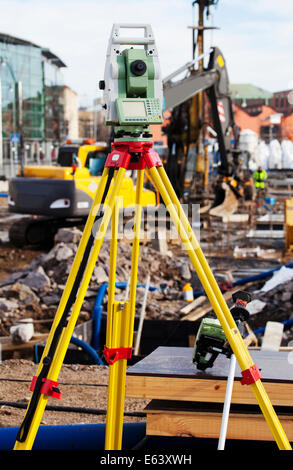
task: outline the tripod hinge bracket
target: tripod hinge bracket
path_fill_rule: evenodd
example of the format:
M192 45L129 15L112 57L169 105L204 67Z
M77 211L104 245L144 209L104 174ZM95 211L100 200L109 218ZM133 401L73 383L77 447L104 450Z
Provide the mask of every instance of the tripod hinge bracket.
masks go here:
M149 151L145 153L144 158L146 164L149 169L154 167L163 166L162 163L161 159L158 153L150 149Z
M43 377L42 381L43 383L41 387L40 393L51 397L60 399L62 395L62 394L58 388L59 383ZM37 379L37 376L34 376L31 383L30 390L34 391Z
M122 151L120 150L114 149L108 156L105 163L105 167L111 168L109 167L119 168L123 167L123 168L127 169L128 167L131 156L127 150Z
M151 147L153 143L145 142L131 142L115 143L115 141L112 145L112 149L105 162L105 167L111 168L124 168L130 170L142 170L145 168L145 164L149 168L157 167L163 165L160 157L158 153L154 151Z
M250 385L254 383L261 378L260 370L256 364L255 364L249 368L241 372L243 379L241 380L241 384L244 385Z
M132 348L108 348L104 346L103 354L106 361L106 362L110 365L114 364L117 360L124 359L130 359L132 355Z

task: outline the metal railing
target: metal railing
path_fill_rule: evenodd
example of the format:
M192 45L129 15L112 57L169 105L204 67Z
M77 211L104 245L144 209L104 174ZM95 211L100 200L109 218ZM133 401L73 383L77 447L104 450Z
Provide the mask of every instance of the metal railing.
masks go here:
M23 165L51 165L56 163L59 145L52 141L45 141L27 140L24 142L23 159ZM16 175L17 171L21 164L21 158L22 158L19 145L11 143L8 139L3 139L3 161L2 166L0 169L0 176L9 179Z

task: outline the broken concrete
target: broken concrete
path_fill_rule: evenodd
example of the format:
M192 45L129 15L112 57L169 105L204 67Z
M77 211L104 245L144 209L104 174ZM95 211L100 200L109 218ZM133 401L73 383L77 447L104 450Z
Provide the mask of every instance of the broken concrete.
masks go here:
M27 276L23 279L22 278L19 282L24 284L28 286L31 289L36 292L40 292L42 291L50 288L50 280L48 276L46 274L42 266L39 266L35 271L29 272Z

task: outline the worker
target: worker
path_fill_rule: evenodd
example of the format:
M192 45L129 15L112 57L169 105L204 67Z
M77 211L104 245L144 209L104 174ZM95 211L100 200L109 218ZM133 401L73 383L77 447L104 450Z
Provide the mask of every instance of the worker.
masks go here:
M253 176L255 187L256 188L258 193L264 193L265 191L265 183L267 179L267 173L260 165L257 170L254 172Z

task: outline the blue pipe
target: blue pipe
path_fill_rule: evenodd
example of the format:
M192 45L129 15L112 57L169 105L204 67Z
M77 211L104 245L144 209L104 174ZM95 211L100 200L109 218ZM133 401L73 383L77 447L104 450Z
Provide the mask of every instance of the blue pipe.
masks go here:
M285 326L289 326L293 324L293 319L288 319L290 320L286 320L279 323L281 323ZM255 335L259 334L263 334L265 330L265 327L261 328L260 328L253 331L253 332Z
M95 302L92 314L93 326L93 330L92 345L95 350L99 350L100 348L100 340L101 324L101 320L103 309L102 304L105 293L108 286L108 282L104 282L101 286L98 291Z
M279 266L277 267L259 274L240 279L231 283L231 286L234 287L242 285L247 283L264 279L272 275L273 275L274 272L279 270L284 266L288 268L293 268L293 262L292 262L285 265ZM194 296L196 297L201 295L205 295L205 291L203 290L201 291L194 291Z
M283 267L283 265L278 267L277 267L259 274L242 279L239 280L232 283L233 287L239 285L246 284L244 283L249 282L257 280L261 280L266 278L273 274L275 272L279 270ZM284 266L288 268L292 268L293 266L293 262L285 265Z
M92 359L93 359L94 363L100 365L104 365L104 363L94 348L92 347L87 343L76 337L72 336L70 342L70 343L82 348L85 352L87 352Z
M105 434L105 424L81 424L76 425L44 425L40 426L34 443L33 450L104 450ZM123 423L123 430L122 450L131 450L145 437L146 431L146 425L144 421L137 423ZM12 450L15 444L18 427L10 427L6 428L0 428L0 450Z
M76 337L72 336L70 342L70 343L82 348L92 359L94 363L100 365L104 365L104 363L100 357L99 356L96 350L87 343ZM34 347L35 362L39 364L38 349L38 345L37 343Z

